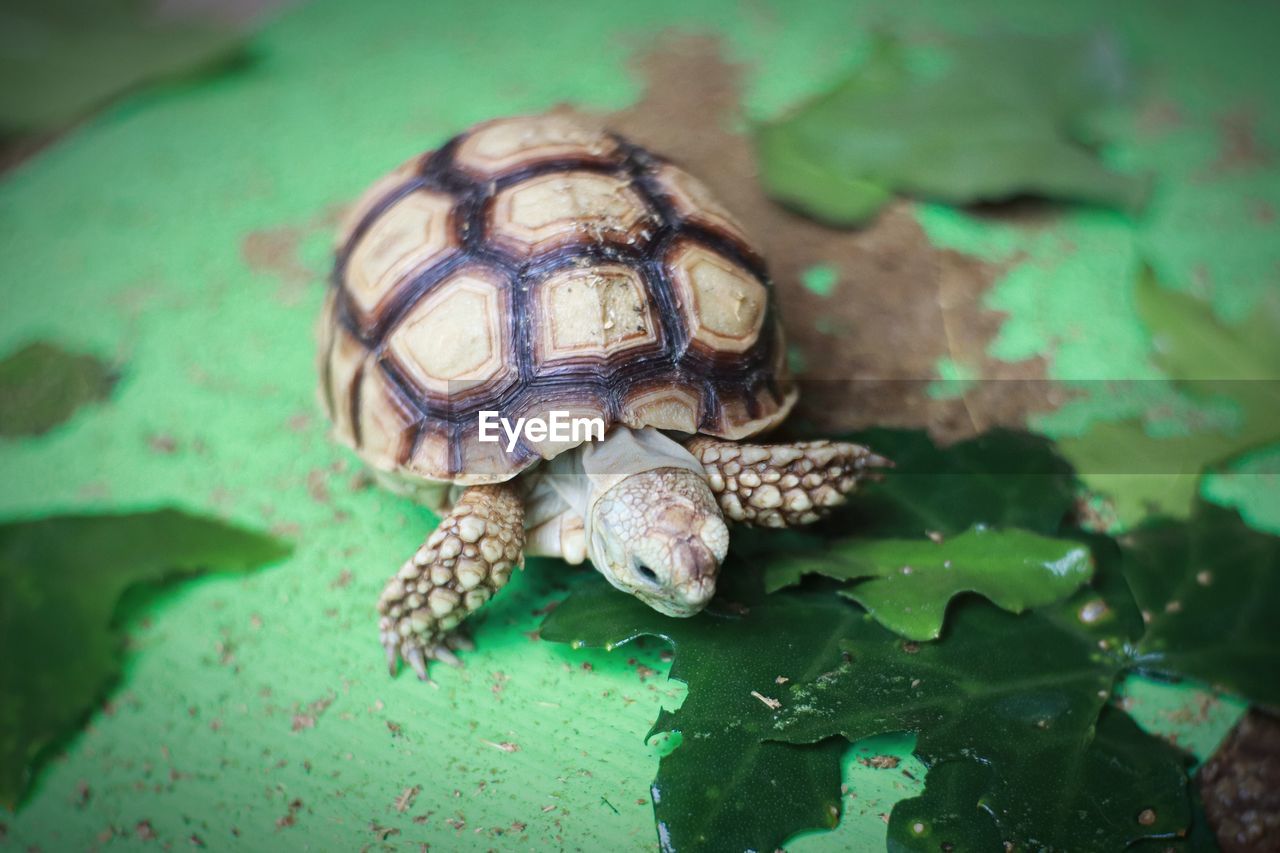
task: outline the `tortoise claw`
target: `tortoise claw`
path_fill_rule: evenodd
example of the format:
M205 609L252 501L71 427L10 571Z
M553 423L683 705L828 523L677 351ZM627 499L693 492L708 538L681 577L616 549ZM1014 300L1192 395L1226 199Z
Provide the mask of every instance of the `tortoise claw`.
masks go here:
M421 649L412 646L402 651L402 655L408 664L412 667L420 681L427 682L431 681L428 675L425 658Z
M433 655L435 659L451 666L458 667L462 667L462 661L445 645L441 644L435 648Z
M473 640L468 636L460 631L445 636L445 642L450 650L457 651L461 651L470 652L475 650L476 646Z
M394 643L384 642L384 646L389 673L393 677L397 674L398 670L399 656L397 648Z

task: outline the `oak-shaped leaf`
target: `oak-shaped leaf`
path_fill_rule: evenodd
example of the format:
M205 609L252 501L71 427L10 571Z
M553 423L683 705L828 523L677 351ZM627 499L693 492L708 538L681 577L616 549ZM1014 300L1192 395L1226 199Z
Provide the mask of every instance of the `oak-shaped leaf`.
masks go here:
M1045 436L999 428L944 448L937 445L921 430L872 429L850 437L894 461L894 468L878 482L870 483L851 496L847 505L818 532L906 538L958 535L976 526L1006 529L1015 528L1055 536L1074 507L1075 473Z
M122 639L114 617L118 600L127 589L201 571L240 571L283 558L291 549L275 538L172 509L118 515L60 516L0 523L0 659L0 788L0 806L16 808L48 746L75 730L119 674Z
M834 827L839 819L841 756L847 745L838 739L804 747L768 740L772 704L784 689L778 680L810 680L839 663L838 640L867 617L860 610L832 596L774 595L744 608L713 610L685 620L666 617L592 576L546 618L541 629L542 639L612 649L646 634L664 638L675 647L670 677L688 684L688 696L677 711L662 710L649 736L664 731L681 732L681 745L662 759L651 792L660 846L665 850L775 850L790 836L805 829ZM749 565L726 565L725 571L750 571Z
M1093 567L1088 548L1077 541L1051 538L1019 529L999 531L978 525L952 538L897 539L849 538L827 542L825 548L801 551L790 557L779 555L765 569L766 588L772 591L796 584L808 573L855 583L843 587L840 593L862 605L881 625L911 640L933 640L941 635L946 609L955 596L970 592L979 594L1004 609L1016 613L1064 599L1089 580Z
M1051 39L1005 34L932 45L943 58L928 65L912 61L903 43L882 37L873 46L870 57L853 74L828 91L756 130L757 154L765 189L776 199L831 225L855 225L866 221L898 193L961 205L1029 195L1137 209L1147 195L1145 181L1110 170L1090 147L1096 138L1094 118L1128 87L1128 72L1116 44L1110 39Z
M1259 532L1246 525L1235 510L1199 500L1189 523L1158 519L1131 532L1121 539L1124 574L1149 625L1136 648L1134 663L1140 669L1175 677L1190 676L1266 705L1280 708L1280 680L1276 676L1280 645L1280 537Z
M930 768L957 762L980 767L944 770L939 791L927 779L924 800L906 808L896 838L946 831L960 840L989 837L986 821L992 821L1002 841L1021 849L1117 850L1138 839L1170 836L1186 830L1189 819L1184 758L1161 741L1145 735L1118 709L1105 712L1119 721L1099 722L1116 678L1126 665L1124 620L1099 617L1102 612L1118 613L1124 603L1100 601L1097 590L1088 588L1052 613L1009 614L977 598L956 606L947 635L941 642L919 644L903 640L871 623L857 623L841 642L846 658L840 666L809 682L798 682L779 698L772 736L793 743L817 743L837 733L852 741L887 732L908 731L917 734L916 752ZM947 839L932 835L934 851Z
M1046 826L1042 833L1026 838L1015 849L1056 849L1110 851L1121 838L1139 837L1139 844L1178 840L1193 820L1188 799L1177 793L1186 786L1187 756L1171 744L1141 730L1127 714L1109 707L1102 709L1092 741L1075 758L1065 779L1068 794L1088 803L1087 822L1050 828L1035 815L1023 815L1025 826ZM926 778L926 789L920 796L898 802L890 814L887 847L895 853L935 853L940 850L968 853L1005 849L1005 842L1019 837L1017 821L996 820L984 797L992 774L1000 770L976 761L952 760L931 767ZM1066 838L1069 844L1059 849L1054 838ZM1161 814L1167 808L1175 809L1173 814Z

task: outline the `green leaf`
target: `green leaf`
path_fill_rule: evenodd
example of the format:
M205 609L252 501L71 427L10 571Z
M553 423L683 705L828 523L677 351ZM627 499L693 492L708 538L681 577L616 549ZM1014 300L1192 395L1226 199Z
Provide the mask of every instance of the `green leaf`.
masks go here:
M1170 840L1192 821L1186 794L1186 755L1166 742L1143 732L1125 713L1106 707L1099 718L1095 736L1074 765L1075 781L1081 792L1090 792L1088 822L1078 824L1078 835L1064 835L1068 842L1059 849L1048 834L1031 836L1022 843L1029 849L1114 850L1119 839L1130 838ZM980 851L1001 850L1005 840L1019 837L1008 819L997 824L983 797L992 773L999 771L975 761L947 761L930 768L923 795L896 803L889 819L888 842L889 851ZM1027 826L1036 826L1037 815L1024 815Z
M1130 528L1151 514L1187 518L1195 502L1201 473L1250 449L1280 440L1280 423L1274 414L1280 410L1280 321L1273 303L1264 303L1242 324L1232 328L1215 319L1211 306L1202 300L1161 287L1149 267L1141 268L1136 282L1136 302L1141 318L1150 331L1157 364L1189 395L1204 399L1230 399L1239 409L1240 421L1234 431L1200 431L1187 435L1160 437L1150 435L1141 419L1096 424L1086 435L1060 441L1061 452L1073 462L1088 487L1111 498L1120 524Z
M0 437L39 435L68 420L80 406L108 398L114 383L114 374L110 366L94 357L69 352L49 343L39 342L29 345L0 361Z
M898 634L914 640L932 640L940 636L946 610L953 596L974 591L1006 610L1016 613L1063 599L1089 580L1093 568L1087 548L1076 542L1049 538L1017 529L1000 532L977 526L956 537L942 540L848 539L832 542L826 551L773 560L765 571L766 587L770 592L798 583L804 574L819 574L838 580L864 580L842 590L842 594L864 606L878 622Z
M1059 456L1049 439L1029 433L998 429L945 448L938 447L921 431L875 429L856 434L852 439L895 461L895 468L879 482L860 490L826 528L880 535L913 538L936 534L953 537L975 526L1022 529L1049 535L1056 534L1074 505L1075 475L1069 464Z
M547 617L541 629L542 639L612 649L645 634L671 641L676 651L670 677L688 684L688 697L676 712L663 711L650 732L679 731L683 740L673 752L662 758L652 791L660 844L663 850L775 850L790 836L805 829L834 827L840 814L840 760L846 745L835 739L811 748L765 740L773 712L753 691L770 700L782 694L777 679L810 680L839 662L838 640L866 615L833 597L772 596L741 615L710 612L687 619L665 617L593 576ZM726 566L726 571L750 571L750 566Z
M1135 530L1122 539L1123 570L1139 606L1150 623L1136 650L1136 666L1166 675L1194 677L1263 704L1280 707L1280 681L1276 677L1276 663L1280 655L1280 538L1255 531L1243 522L1236 511L1200 501L1189 524L1161 520Z
M0 524L0 672L0 767L0 805L16 808L46 747L72 731L84 719L119 673L121 639L112 618L119 598L129 587L203 570L241 571L285 557L291 548L274 538L170 509L126 515L64 516Z
M946 640L927 644L907 643L872 624L857 624L842 642L848 660L814 681L797 684L781 698L772 736L794 743L812 743L838 733L852 741L887 732L916 732L916 752L930 767L944 762L976 762L991 771L981 783L972 777L947 781L948 797L933 791L939 812L914 807L911 823L957 827L979 818L953 799L962 795L976 809L979 805L992 816L1002 839L1027 848L1118 850L1137 839L1170 835L1184 829L1189 821L1182 757L1160 741L1143 736L1118 709L1119 724L1098 724L1098 717L1125 662L1116 621L1078 619L1082 604L1096 595L1089 590L1053 619L1036 612L1014 617L974 598L957 607ZM1154 812L1149 823L1136 820L1146 808Z
M23 83L0 88L0 131L27 133L60 128L116 95L151 80L170 78L228 61L234 54L240 37L234 32L215 26L182 21L155 13L152 5L134 0L94 0L85 3L68 0L21 0L0 6L0 30L12 36L0 41L0 78Z
M946 67L940 71L911 64L902 45L887 39L878 40L864 65L829 92L804 104L781 119L756 128L756 146L765 188L777 199L832 225L853 225L866 221L898 191L960 205L1027 195L1138 208L1146 196L1145 182L1110 171L1083 143L1085 126L1110 99L1117 79L1125 77L1113 45L1100 42L1005 36L952 41L944 48Z

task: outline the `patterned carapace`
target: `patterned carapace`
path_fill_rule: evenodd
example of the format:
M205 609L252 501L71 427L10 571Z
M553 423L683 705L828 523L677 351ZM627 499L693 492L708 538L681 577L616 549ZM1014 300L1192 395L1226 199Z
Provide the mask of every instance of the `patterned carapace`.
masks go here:
M785 371L783 342L765 266L738 224L693 176L628 141L558 115L489 121L406 163L374 185L354 206L339 237L333 280L321 321L321 390L338 435L378 470L418 479L475 483L502 481L570 446L522 442L508 455L503 444L477 442L479 410L494 410L512 421L557 410L606 422L737 439L771 427L785 417L797 394Z

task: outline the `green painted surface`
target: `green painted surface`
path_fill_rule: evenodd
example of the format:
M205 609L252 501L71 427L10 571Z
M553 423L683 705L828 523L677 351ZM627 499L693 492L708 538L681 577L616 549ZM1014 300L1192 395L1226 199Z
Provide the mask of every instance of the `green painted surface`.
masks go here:
M838 283L839 273L837 268L828 264L818 264L803 271L801 278L802 284L813 294L824 297L830 296Z
M437 670L438 690L385 674L371 607L384 579L434 524L430 513L356 482L354 460L330 444L313 401L312 332L328 250L331 213L387 168L478 119L570 101L603 109L628 105L640 90L627 62L667 27L722 33L730 58L750 62L748 112L762 118L833 80L865 51L871 27L901 23L908 32L973 31L993 20L971 4L625 3L521 4L348 4L327 0L289 13L253 41L254 64L230 76L143 93L107 112L7 176L0 186L0 352L41 336L124 363L115 399L43 438L0 444L0 513L175 504L275 530L298 543L288 563L245 578L210 578L175 589L133 617L125 679L111 701L46 769L24 810L5 821L10 842L48 849L143 846L135 827L144 820L165 843L290 849L429 842L439 849L648 849L655 841L647 792L661 746L641 741L660 704L680 700L654 645L642 654L575 652L526 637L572 573L538 560L490 607L464 671ZM1003 27L1068 32L1113 22L1144 68L1142 100L1108 157L1127 168L1157 172L1158 194L1143 219L1079 209L1032 227L922 204L915 213L935 242L994 259L1018 259L989 295L990 306L1010 313L992 352L1003 359L1045 354L1054 378L1158 378L1127 293L1139 256L1151 259L1164 281L1206 294L1224 319L1238 318L1276 289L1280 247L1261 210L1280 207L1280 172L1259 163L1214 172L1222 114L1255 108L1259 144L1275 145L1277 81L1270 67L1274 12L1261 6L1180 3L1011 5L1000 13ZM893 800L916 789L903 774L861 766L856 746L848 754L846 816L836 833L805 837L795 849L876 848ZM1139 719L1205 755L1239 708L1216 703L1201 722L1199 692L1136 687ZM1260 454L1207 486L1260 523L1277 524L1275 454ZM1044 419L1051 431L1079 430L1090 418L1127 416L1137 401L1101 398ZM273 272L246 263L245 238L268 229L247 251L284 246ZM414 785L421 789L403 813L394 801ZM910 751L902 739L874 751ZM960 365L938 375L969 378Z

